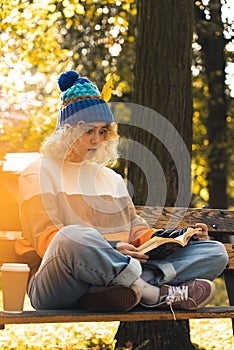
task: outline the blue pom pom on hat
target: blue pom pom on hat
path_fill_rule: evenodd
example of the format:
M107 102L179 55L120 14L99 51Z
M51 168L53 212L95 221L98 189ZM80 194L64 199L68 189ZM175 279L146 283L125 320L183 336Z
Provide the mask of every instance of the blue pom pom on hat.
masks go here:
M60 91L64 91L71 87L80 76L76 71L71 70L67 72L61 74L58 79L58 83Z
M61 109L58 114L58 117L56 130L65 124L67 124L75 126L80 122L88 123L93 122L101 122L110 123L114 122L113 115L107 103L101 98L100 93L96 85L89 80L85 77L80 77L79 73L73 70L71 70L61 74L58 79L58 85L61 92L61 100L63 104Z

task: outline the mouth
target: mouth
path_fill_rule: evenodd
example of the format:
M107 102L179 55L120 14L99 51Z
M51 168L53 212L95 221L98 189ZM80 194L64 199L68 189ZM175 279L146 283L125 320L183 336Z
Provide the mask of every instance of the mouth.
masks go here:
M85 158L87 159L91 159L94 155L97 150L96 148L90 148L92 149L88 149L88 153L87 153Z

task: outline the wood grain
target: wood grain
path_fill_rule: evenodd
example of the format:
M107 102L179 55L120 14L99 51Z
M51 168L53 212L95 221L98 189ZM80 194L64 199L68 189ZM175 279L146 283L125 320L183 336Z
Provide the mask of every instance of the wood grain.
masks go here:
M169 320L173 320L173 313L169 310L161 310L148 309L140 307L137 307L130 311L118 313L108 312L89 312L85 310L54 310L32 311L25 311L20 314L12 314L0 312L0 325L8 324L47 323L78 322L121 321L138 321ZM208 318L234 318L234 306L229 307L221 306L216 306L214 307L207 307L197 310L192 311L180 310L174 310L175 314L177 320Z

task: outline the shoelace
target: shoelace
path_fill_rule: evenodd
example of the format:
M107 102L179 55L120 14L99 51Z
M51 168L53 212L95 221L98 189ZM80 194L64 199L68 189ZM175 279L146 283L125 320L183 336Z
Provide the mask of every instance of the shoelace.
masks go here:
M173 319L176 320L175 312L174 311L172 305L173 303L178 302L185 300L188 300L188 286L168 286L168 294L166 297L159 305L164 304L168 304L173 315Z

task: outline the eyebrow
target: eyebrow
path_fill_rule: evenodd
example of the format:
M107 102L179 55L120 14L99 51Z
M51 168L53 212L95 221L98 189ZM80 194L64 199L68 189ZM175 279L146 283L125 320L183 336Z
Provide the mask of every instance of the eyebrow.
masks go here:
M105 124L101 126L100 125L86 124L86 128L87 127L91 129L92 128L96 128L100 126L102 128L107 128L108 126L108 124Z

